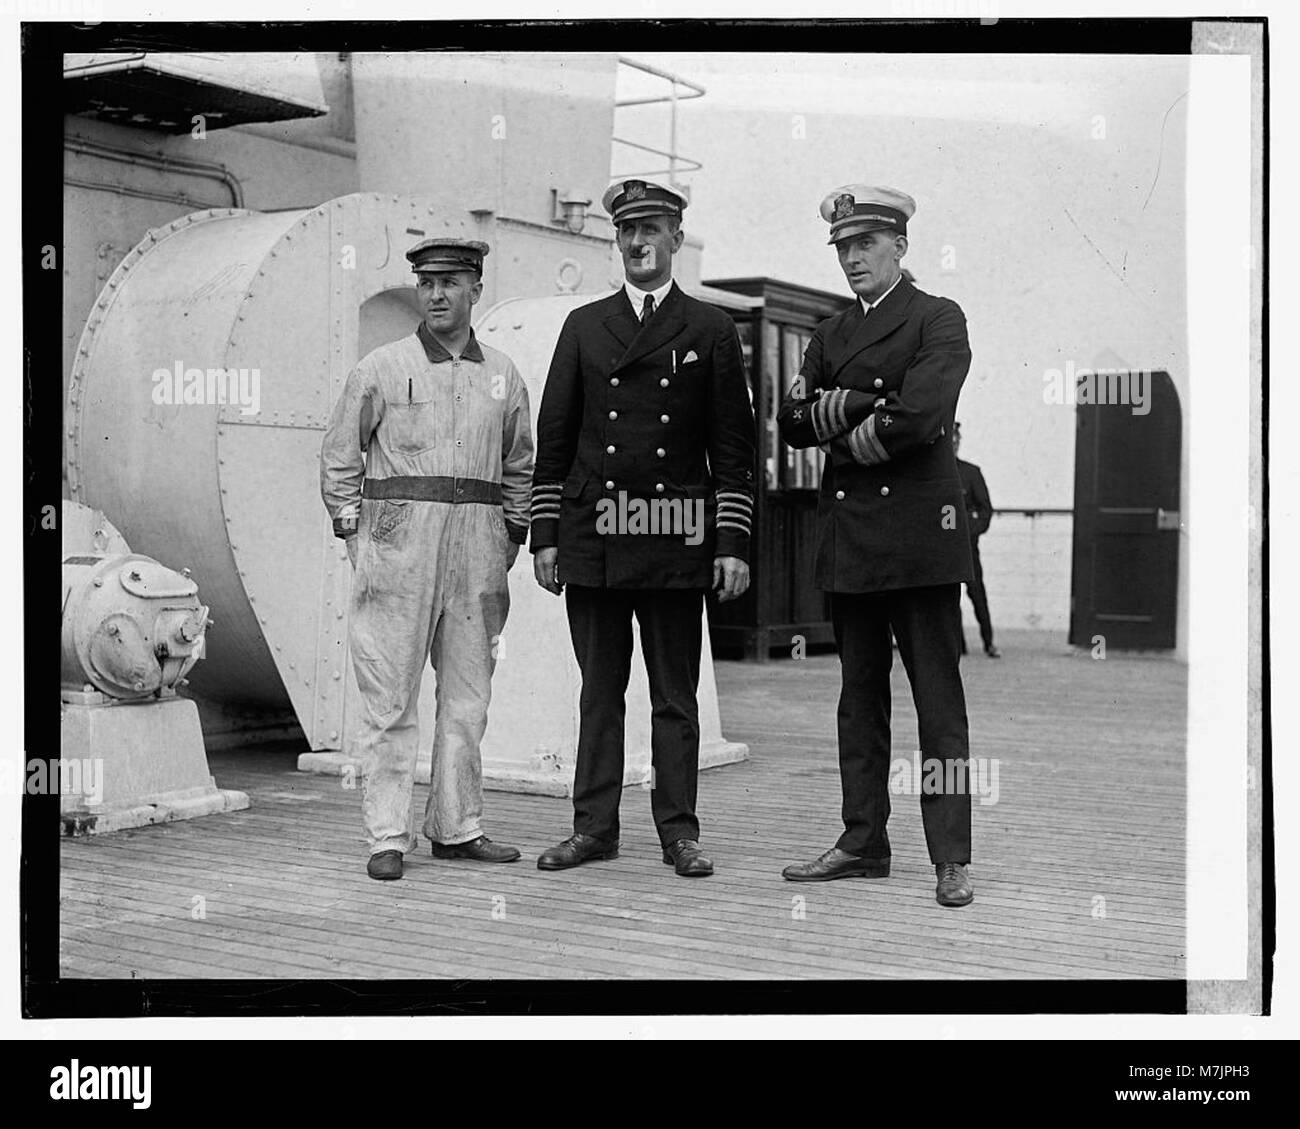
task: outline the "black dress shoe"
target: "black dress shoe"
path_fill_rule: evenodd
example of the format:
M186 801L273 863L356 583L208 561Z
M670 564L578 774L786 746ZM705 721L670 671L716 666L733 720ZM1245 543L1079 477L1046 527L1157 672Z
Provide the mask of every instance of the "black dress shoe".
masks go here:
M403 875L403 855L401 851L395 850L384 850L371 855L367 865L367 873L371 878L379 880L392 880L401 879Z
M936 899L942 906L959 907L969 904L973 899L973 889L964 864L950 863L941 863L936 865L937 878Z
M791 865L783 870L782 875L786 880L806 882L826 881L853 876L876 878L889 877L891 857L869 858L853 855L838 848L832 848L811 862Z
M610 842L582 833L576 833L561 843L544 851L538 859L537 865L540 870L559 870L574 867L590 861L617 859L619 852L618 841Z
M712 876L714 870L712 861L703 854L696 840L679 839L673 842L663 849L663 862L675 866L676 875L690 877Z
M468 859L483 862L507 863L520 859L520 851L515 848L493 843L488 837L482 835L475 839L464 843L449 845L432 842L432 857L443 859Z
M990 644L984 648L984 650L987 657L996 659L1002 657L996 645Z

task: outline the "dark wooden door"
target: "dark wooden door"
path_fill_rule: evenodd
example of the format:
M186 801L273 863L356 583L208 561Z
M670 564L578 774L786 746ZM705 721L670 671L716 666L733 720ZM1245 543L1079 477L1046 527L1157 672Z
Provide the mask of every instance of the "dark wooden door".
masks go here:
M1176 390L1167 372L1150 373L1147 412L1136 414L1133 402L1077 403L1070 643L1093 647L1099 635L1107 648L1132 649L1174 648L1176 637L1180 512L1181 411Z

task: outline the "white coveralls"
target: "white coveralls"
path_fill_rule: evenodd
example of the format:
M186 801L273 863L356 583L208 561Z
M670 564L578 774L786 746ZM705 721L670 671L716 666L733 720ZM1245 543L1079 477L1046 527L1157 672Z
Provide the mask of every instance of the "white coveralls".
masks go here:
M419 735L417 701L425 662L430 659L436 672L436 718L431 784L422 831L433 842L456 845L479 837L482 806L480 742L485 730L497 644L508 613L507 554L511 540L522 544L527 528L533 451L527 391L511 359L472 337L461 356L454 357L423 331L371 351L350 374L324 437L321 455L321 494L332 519L359 514L349 640L363 708L356 751L363 771L363 817L371 854L394 849L407 853L416 847L412 804Z

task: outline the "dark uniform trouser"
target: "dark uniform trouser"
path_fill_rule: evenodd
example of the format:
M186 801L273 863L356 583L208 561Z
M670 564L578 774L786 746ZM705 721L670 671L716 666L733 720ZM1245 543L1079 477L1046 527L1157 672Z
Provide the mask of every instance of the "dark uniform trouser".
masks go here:
M993 645L993 631L978 548L978 538L972 538L970 543L973 563L973 573L971 582L967 586L967 591L974 609L983 645L986 650Z
M574 649L582 675L579 734L574 787L574 831L611 841L619 836L619 803L623 786L625 697L630 675L633 639L632 616L637 615L651 701L652 812L663 846L679 839L699 839L699 825L695 814L698 768L699 730L697 697L702 627L703 589L621 589L591 588L569 584L565 587L567 612Z
M963 766L953 774L942 772L944 791L930 793L918 785L924 829L932 863L970 861L971 813L968 776L968 729L964 693L959 670L960 622L960 584L862 594L831 594L832 623L842 665L842 688L837 717L845 831L836 845L842 850L862 857L881 858L891 854L885 826L890 812L889 786L891 758L890 717L891 627L910 682L917 713L924 782L926 761L938 760L946 771L953 761Z

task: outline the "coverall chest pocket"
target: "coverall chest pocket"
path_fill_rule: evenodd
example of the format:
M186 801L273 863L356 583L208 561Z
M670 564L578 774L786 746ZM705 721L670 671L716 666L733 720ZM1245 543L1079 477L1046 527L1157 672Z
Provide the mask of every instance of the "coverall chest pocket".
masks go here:
M438 421L436 402L430 397L422 400L418 398L420 394L417 389L412 400L401 397L397 403L388 405L383 420L383 427L386 433L387 446L395 453L411 456L433 449L436 445L436 433Z

